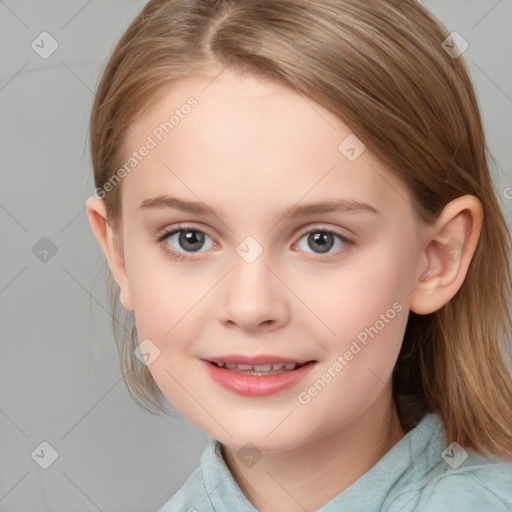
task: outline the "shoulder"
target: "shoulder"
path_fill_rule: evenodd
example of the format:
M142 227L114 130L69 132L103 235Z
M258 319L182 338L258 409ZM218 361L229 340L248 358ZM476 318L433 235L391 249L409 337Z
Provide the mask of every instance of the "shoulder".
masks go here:
M434 414L428 414L404 439L401 448L401 455L407 462L396 476L394 483L386 498L383 509L389 512L455 512L459 511L470 512L512 512L512 460L481 454L472 450L466 450L456 443L447 443L440 419Z
M409 482L403 486L399 486L388 508L389 512L401 511L428 512L452 512L456 511L473 512L512 512L512 461L494 458L488 458L480 454L470 453L463 464L453 469L443 458L418 480Z
M425 501L423 509L425 512L447 510L455 510L474 511L491 510L495 512L512 512L512 461L500 460L493 458L488 458L481 455L471 454L463 465L456 469L447 469L444 473L436 475L425 489Z
M200 467L197 468L189 477L179 490L158 512L213 512L204 486Z

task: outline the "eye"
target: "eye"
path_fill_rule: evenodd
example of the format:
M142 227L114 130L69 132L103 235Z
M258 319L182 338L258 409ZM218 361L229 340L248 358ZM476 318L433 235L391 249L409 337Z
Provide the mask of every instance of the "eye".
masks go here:
M156 241L161 243L164 250L180 257L188 257L184 254L188 253L201 252L201 248L207 250L216 245L214 241L205 233L197 229L179 226L175 229L169 230L160 235Z
M304 234L297 244L297 247L304 252L309 252L308 248L312 250L313 254L317 255L332 252L338 252L336 249L343 251L354 243L340 233L334 231L321 228L314 228L316 229L311 229ZM335 250L331 251L334 246Z
M162 249L176 259L182 261L192 258L192 253L204 252L214 247L219 246L206 233L193 227L189 227L178 225L176 228L167 230L157 237L156 241L161 245ZM341 234L335 231L323 228L310 228L309 231L304 232L301 238L297 244L298 250L311 253L308 249L312 250L313 255L329 254L347 250L354 243ZM325 258L315 256L311 259L323 259Z

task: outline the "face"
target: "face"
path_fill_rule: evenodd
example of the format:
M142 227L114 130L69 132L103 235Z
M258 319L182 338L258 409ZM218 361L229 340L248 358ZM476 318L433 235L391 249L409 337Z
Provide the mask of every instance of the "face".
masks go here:
M340 430L390 395L390 377L401 345L409 311L408 297L418 279L417 222L406 187L378 161L337 117L319 105L282 86L226 70L216 78L186 80L173 87L133 126L127 142L127 159L138 150L137 164L122 180L122 235L126 276L125 303L134 309L138 336L150 353L149 371L170 402L200 428L230 447L241 447L250 442L263 451L286 450ZM250 365L251 371L239 367L227 369L226 363Z

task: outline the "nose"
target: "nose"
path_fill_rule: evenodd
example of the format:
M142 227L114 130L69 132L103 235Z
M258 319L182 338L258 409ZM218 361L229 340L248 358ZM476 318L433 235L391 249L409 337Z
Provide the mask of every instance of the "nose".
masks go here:
M276 277L277 271L270 268L264 252L255 262L248 263L237 255L234 259L234 266L223 281L221 291L221 295L219 303L219 319L226 326L230 328L237 327L242 330L250 332L263 331L268 332L282 327L289 322L290 312L286 287L281 280Z

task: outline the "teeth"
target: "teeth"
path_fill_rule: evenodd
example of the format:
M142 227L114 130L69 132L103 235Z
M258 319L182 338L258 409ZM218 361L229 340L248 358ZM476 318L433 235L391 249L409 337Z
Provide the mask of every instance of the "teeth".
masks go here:
M272 363L261 365L253 365L232 363L216 362L214 363L219 367L225 367L226 369L233 370L248 371L263 372L278 371L283 369L290 370L294 370L300 364L294 363Z
M267 372L272 370L273 368L273 364L267 364L265 365L255 365L250 367L254 369L254 371L256 371ZM241 369L242 365L239 365L239 368Z

